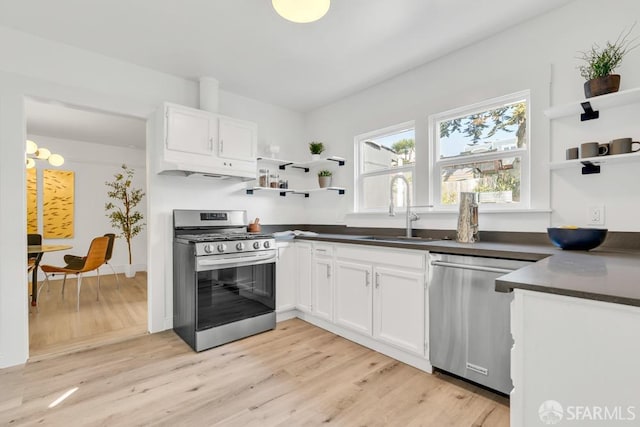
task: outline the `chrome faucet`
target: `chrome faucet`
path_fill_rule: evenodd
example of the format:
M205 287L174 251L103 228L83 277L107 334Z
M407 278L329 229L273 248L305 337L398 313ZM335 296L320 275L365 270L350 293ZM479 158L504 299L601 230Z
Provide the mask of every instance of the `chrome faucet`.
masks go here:
M410 186L408 181L403 175L399 174L393 176L390 182L390 193L389 216L395 216L395 208L394 203L393 190L395 182L399 179L405 183L406 189L405 197L406 215L406 237L412 237L412 222L418 220L419 216L414 212L412 212L410 208L411 206Z

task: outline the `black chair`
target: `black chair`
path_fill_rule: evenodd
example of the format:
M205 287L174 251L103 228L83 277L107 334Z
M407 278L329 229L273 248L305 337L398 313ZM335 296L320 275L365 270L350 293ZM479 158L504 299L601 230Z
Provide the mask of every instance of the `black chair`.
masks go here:
M33 272L33 281L37 276L37 272L35 268L37 265L42 255L41 253L28 253L28 259L27 272ZM42 245L42 235L38 234L27 234L28 241L28 245Z
M116 278L119 290L119 279L117 273L114 268L109 262L112 256L113 248L115 240L115 233L108 233L103 236L109 238L106 255L104 263L110 266ZM82 257L68 254L64 256L64 260L68 265L64 268L71 269L80 269L84 265L86 257ZM99 268L95 270L99 276Z

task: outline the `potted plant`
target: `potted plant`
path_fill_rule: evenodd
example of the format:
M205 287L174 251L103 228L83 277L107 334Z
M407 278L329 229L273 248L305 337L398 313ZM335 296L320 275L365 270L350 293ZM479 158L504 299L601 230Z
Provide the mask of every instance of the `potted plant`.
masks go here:
M314 142L316 141L309 143L309 148L312 156L312 160L319 160L320 156L320 155L325 149L324 144L321 142Z
M115 174L113 181L104 183L108 188L107 194L109 198L113 199L115 203L110 201L105 204L106 216L110 219L112 227L119 232L118 237L122 237L126 240L128 251L128 265L125 266L125 276L130 278L135 276L135 270L132 265L132 259L131 242L133 238L141 232L144 226L142 213L136 210L136 206L140 203L145 194L141 189L132 188L132 182L135 171L124 164L121 167L123 171Z
M322 170L318 172L319 187L322 188L326 188L331 186L332 176L332 172L329 170Z
M629 40L629 35L633 29L633 25L628 32L620 34L616 41L612 43L608 41L604 47L594 44L588 52L582 52L580 59L586 63L578 66L581 76L586 79L584 86L585 96L588 98L618 91L620 84L620 74L612 74L620 65L625 55L638 46L638 44L632 44L636 39Z

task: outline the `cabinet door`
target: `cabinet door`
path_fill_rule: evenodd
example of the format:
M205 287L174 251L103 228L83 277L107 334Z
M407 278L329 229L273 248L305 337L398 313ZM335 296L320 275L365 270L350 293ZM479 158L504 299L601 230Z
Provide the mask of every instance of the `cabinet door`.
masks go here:
M251 161L255 161L257 145L257 125L253 123L225 117L219 117L219 134L218 155L223 158L243 160Z
M425 337L425 274L406 272L390 268L379 267L374 269L374 338L418 355L424 355Z
M313 259L313 296L312 303L313 313L317 316L331 321L333 317L332 315L333 287L333 262L331 258L326 258L318 257Z
M335 288L335 322L340 325L368 335L372 334L372 265L340 261L336 261Z
M297 263L296 268L296 307L302 311L311 312L312 304L312 259L311 244L297 243L295 244L296 254L296 259Z
M296 262L297 264L295 248L292 244L291 246L282 247L278 248L278 258L276 266L276 309L280 311L290 309L295 307L295 284Z
M211 155L214 153L213 148L215 131L217 130L217 122L211 113L185 107L178 107L170 106L166 108L167 124L166 133L166 146L168 150L180 151L189 153Z

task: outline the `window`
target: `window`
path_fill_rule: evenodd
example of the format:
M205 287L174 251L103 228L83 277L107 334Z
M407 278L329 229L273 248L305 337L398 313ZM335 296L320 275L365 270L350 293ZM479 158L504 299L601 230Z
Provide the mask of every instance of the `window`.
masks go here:
M529 203L529 99L529 92L525 91L432 116L429 121L431 137L431 193L434 204L441 207L457 206L460 192L479 192L479 204L496 206L502 209L517 208L527 208Z
M355 137L357 163L356 176L356 211L360 212L373 211L387 211L390 201L390 185L392 177L399 174L403 175L410 184L409 190L399 180L393 189L394 205L399 208L405 208L405 198L408 190L413 201L413 184L415 157L415 131L413 122L408 122Z

